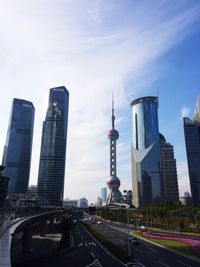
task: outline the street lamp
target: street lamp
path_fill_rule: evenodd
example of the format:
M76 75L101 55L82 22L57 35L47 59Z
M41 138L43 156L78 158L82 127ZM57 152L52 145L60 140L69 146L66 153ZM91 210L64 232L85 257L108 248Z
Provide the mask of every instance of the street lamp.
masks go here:
M129 221L130 221L129 214L129 209L130 205L127 205L126 209L127 211L127 218L128 232L128 257L130 258L131 254L130 251L131 253L130 248L131 250L130 245L130 236Z

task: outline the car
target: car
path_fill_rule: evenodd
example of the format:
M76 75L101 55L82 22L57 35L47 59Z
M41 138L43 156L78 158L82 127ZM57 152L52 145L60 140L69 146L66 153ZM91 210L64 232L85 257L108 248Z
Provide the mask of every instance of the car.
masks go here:
M99 225L103 223L100 221L98 221L97 224L99 224Z
M139 242L137 238L136 237L132 237L131 239L130 237L130 244L132 245L139 244Z

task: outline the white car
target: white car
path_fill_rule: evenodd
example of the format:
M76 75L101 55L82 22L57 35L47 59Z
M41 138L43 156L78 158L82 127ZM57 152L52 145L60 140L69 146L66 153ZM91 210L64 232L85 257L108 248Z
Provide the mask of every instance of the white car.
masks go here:
M100 221L98 221L97 224L102 224L102 222Z

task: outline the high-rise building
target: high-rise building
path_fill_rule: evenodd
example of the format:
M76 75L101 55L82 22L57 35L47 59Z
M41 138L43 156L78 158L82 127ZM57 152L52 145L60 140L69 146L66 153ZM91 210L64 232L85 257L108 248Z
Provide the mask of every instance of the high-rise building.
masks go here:
M108 138L110 141L110 176L108 180L107 181L107 186L108 186L110 190L107 201L107 204L118 203L122 203L123 201L123 196L119 190L120 185L120 181L118 177L117 176L117 170L116 151L116 141L119 137L119 133L118 132L115 128L114 121L115 121L114 110L114 100L112 100L112 117L111 115L112 128L108 133Z
M169 143L167 143L165 138L161 133L160 136L161 149L162 169L163 186L164 192L164 199L169 203L174 203L178 201L179 201L179 196L178 183L177 172L176 161L174 157L174 151L173 146Z
M25 194L28 188L31 161L32 145L33 134L34 118L35 111L34 107L32 103L28 101L14 98L12 105L12 108L10 118L4 150L2 164L5 168L4 173L5 176L10 177L8 192L14 194Z
M69 94L67 90L64 86L63 86L50 89L49 99L49 103L47 111L45 120L43 123L42 137L41 146L39 167L38 182L38 196L48 200L49 205L61 206L63 201L64 182L65 170L66 148L67 136L68 116Z
M162 201L163 195L161 155L160 142L159 138L158 115L157 111L158 107L158 98L153 96L149 96L145 97L142 97L135 100L130 104L132 109L132 140L131 157L132 165L132 181L133 203L135 207L159 203Z
M101 198L100 197L100 196L97 197L96 206L98 207L102 206L103 203Z
M107 188L105 187L106 188L101 188L101 198L103 203L106 203L107 197Z
M186 151L188 166L189 177L191 190L192 200L193 205L196 206L200 205L200 95L198 95L197 103L196 104L194 116L194 120L189 119L191 118L184 117L183 119L184 131L185 139Z
M87 199L83 197L84 198L80 198L78 201L77 207L78 206L80 208L88 208L89 204L88 206L88 200Z
M124 202L128 205L132 205L132 190L123 190L123 192Z
M8 184L10 179L9 177L5 177L2 173L4 169L4 167L0 165L0 206L1 208L3 204L6 197L8 188Z

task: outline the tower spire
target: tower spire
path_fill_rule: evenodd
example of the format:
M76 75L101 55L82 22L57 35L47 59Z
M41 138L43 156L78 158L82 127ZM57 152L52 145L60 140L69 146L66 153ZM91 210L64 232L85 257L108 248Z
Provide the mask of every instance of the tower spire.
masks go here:
M116 142L119 137L119 133L118 132L115 128L114 121L115 121L114 110L114 96L112 92L112 117L111 115L112 128L108 133L108 137L110 140L110 176L108 180L107 179L107 184L110 190L110 192L107 200L107 204L116 203L121 203L122 201L122 196L120 191L119 190L120 185L120 181L118 177L117 176L117 163L116 156L117 158L116 147Z
M112 92L112 129L114 129L114 123L115 119L114 112L114 95Z

